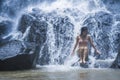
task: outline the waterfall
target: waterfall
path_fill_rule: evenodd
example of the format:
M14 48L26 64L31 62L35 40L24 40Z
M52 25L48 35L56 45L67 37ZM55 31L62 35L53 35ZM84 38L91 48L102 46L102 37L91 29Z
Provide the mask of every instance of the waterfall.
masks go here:
M97 0L92 1L84 0L77 1L70 0L68 3L68 0L63 0L65 1L60 0L56 0L58 1L52 3L51 5L47 5L45 4L41 6L39 6L39 8L47 13L54 11L56 16L56 14L61 17L67 17L72 24L73 26L73 33L71 30L71 33L68 33L68 31L64 32L69 34L60 34L59 33L59 29L58 31L54 31L54 22L52 23L48 23L48 30L47 34L48 34L47 38L48 38L47 40L49 48L48 54L50 55L50 60L49 64L56 65L62 64L67 65L73 65L71 64L75 62L79 59L77 57L73 57L74 59L72 60L72 56L70 59L70 54L75 43L75 39L78 34L80 34L80 30L83 25L87 26L88 24L84 22L90 17L95 16L97 12L103 11L107 13L109 13L109 12L105 7L101 1ZM100 36L100 33L102 33L102 31L101 29L97 30L98 28L98 24L95 18L94 17L90 19L93 24L92 26L94 26L90 32L90 33L92 36L95 35L95 37L92 37L95 39L96 43ZM94 67L95 61L96 60L94 56L94 51L90 51L92 52L89 58L90 58L92 62L91 63L90 67ZM73 40L69 42L69 40L64 41L63 36L66 36L69 35L72 39ZM62 28L63 27L64 27L63 31L65 28L66 26L69 27L68 25L57 24ZM57 44L57 40L58 40L60 44ZM93 6L91 6L91 3L95 5ZM92 10L91 12L91 8L95 8ZM54 18L53 15L51 18L55 19ZM72 33L73 36L72 37L70 34ZM111 37L108 39L111 40ZM112 44L112 40L110 43ZM65 45L64 47L62 46ZM54 19L53 21L55 21ZM56 28L58 29L60 28ZM57 34L57 38L56 36ZM67 41L68 43L67 45ZM108 52L110 52L109 50Z
M48 27L49 25L47 33L48 37L47 35L48 40L47 38L47 42L49 49L49 51L48 51L51 58L50 63L52 64L56 63L55 59L58 58L56 57L60 55L58 54L56 54L55 49L56 51L55 42L55 34L53 30L53 25L51 23L47 23L49 24Z
M116 59L115 58L117 53L116 48L117 50L118 44L117 47L115 41L118 37L115 35L119 33L119 30L117 30L119 27L119 21L117 21L114 19L115 17L106 7L102 1L100 0L44 0L46 1L40 0L34 0L36 1L30 0L28 0L23 4L21 0L20 3L24 5L20 6L19 6L11 10L15 11L14 10L16 11L15 15L18 15L18 17L14 19L19 23L21 16L27 12L27 14L34 12L33 9L37 8L38 10L39 11L35 14L38 15L38 14L41 16L39 21L43 21L47 23L47 38L44 44L41 48L40 51L39 60L40 58L45 56L41 56L44 54L44 49L47 45L48 46L48 50L46 54L48 59L49 60L47 65L59 65L70 66L75 63L77 64L75 65L80 66L75 62L77 62L79 58L76 55L72 57L70 55L75 44L76 38L80 33L80 30L82 26L87 26L89 30L89 32L97 48L100 50L101 54L100 58L99 59L104 62L104 60ZM96 67L94 66L96 65L97 67L101 67L101 63L98 63L101 61L97 61L97 58L93 55L95 54L93 48L91 48L89 52L89 59L90 59L88 64L90 68ZM15 29L11 32L11 34L13 37L13 39L17 39L22 38L24 41L24 39L28 34L30 31L28 30L32 27L28 25L26 30L23 34ZM14 0L14 3L10 3L12 2L9 0L2 5L4 6L6 5L12 7L14 6L17 0ZM11 15L11 14L10 10L7 10L7 16ZM17 9L21 9L19 8L23 8L19 13ZM15 28L17 28L19 24L13 23L18 25L15 26ZM2 14L6 11L2 10L1 14ZM76 53L77 55L77 51L75 51L75 55ZM33 4L31 3L34 2ZM12 4L11 6L9 5ZM34 20L36 19L35 17Z

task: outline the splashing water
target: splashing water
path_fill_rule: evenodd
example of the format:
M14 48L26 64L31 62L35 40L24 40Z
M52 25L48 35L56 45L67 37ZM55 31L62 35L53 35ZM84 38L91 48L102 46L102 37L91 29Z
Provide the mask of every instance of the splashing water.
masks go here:
M49 4L47 1L36 5L30 5L26 8L23 10L29 13L35 8L38 8L42 11L39 13L45 12L43 13L48 14L47 17L48 17L48 21L46 21L48 25L47 30L47 38L46 43L43 43L48 45L48 54L49 60L50 60L48 65L59 65L70 66L77 62L79 59L76 54L74 57L70 56L70 55L75 44L76 36L80 34L80 30L82 26L86 26L90 29L90 33L92 37L95 42L95 45L99 44L98 45L102 53L104 53L103 56L107 54L108 52L114 59L116 54L113 50L114 46L113 42L116 37L112 38L115 34L108 34L106 33L107 36L109 36L108 40L110 41L110 45L109 46L113 49L105 53L105 51L103 48L105 47L101 48L104 44L106 42L99 42L101 41L103 36L100 35L103 33L102 26L101 27L102 23L101 21L98 16L98 20L95 16L100 12L104 12L110 14L111 14L106 8L102 1L98 0L57 0ZM90 64L88 64L90 68L93 68L96 63L97 62L95 57L94 56L94 51L91 49L89 54ZM21 32L17 32L16 35L12 35L15 36L12 38L16 39L20 39L18 38L20 37L24 39L27 35L29 31L30 27L29 25L25 33L23 34L19 33ZM42 51L45 45L44 45L41 47L40 56L39 58L41 58L43 54ZM112 31L116 30L116 28L113 28L109 31L113 32ZM44 18L43 21L45 21ZM74 53L77 54L77 52ZM78 63L77 66L79 66ZM13 34L15 33L14 31ZM21 14L23 14L22 12ZM101 16L99 17L101 18ZM18 21L19 23L19 20ZM22 37L21 36L22 34Z

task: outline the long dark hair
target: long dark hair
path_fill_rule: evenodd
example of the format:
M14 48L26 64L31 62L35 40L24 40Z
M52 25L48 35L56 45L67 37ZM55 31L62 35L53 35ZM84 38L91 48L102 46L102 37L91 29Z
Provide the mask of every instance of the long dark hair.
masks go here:
M86 27L82 27L81 30L81 34L79 35L83 35L83 32L86 31L87 31L88 34L88 28Z

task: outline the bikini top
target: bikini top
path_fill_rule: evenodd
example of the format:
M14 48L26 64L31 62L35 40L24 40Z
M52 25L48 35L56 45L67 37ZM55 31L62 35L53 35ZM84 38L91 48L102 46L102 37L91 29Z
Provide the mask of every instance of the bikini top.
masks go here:
M82 39L79 35L79 44L84 43L88 43L88 39L87 38L89 37L87 37L84 39Z

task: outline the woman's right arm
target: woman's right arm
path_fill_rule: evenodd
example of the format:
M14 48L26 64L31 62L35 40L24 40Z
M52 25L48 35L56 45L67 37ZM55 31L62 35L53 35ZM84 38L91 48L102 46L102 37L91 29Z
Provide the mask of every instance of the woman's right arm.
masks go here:
M78 44L79 40L79 36L77 36L75 45L71 55L73 55L76 48Z

